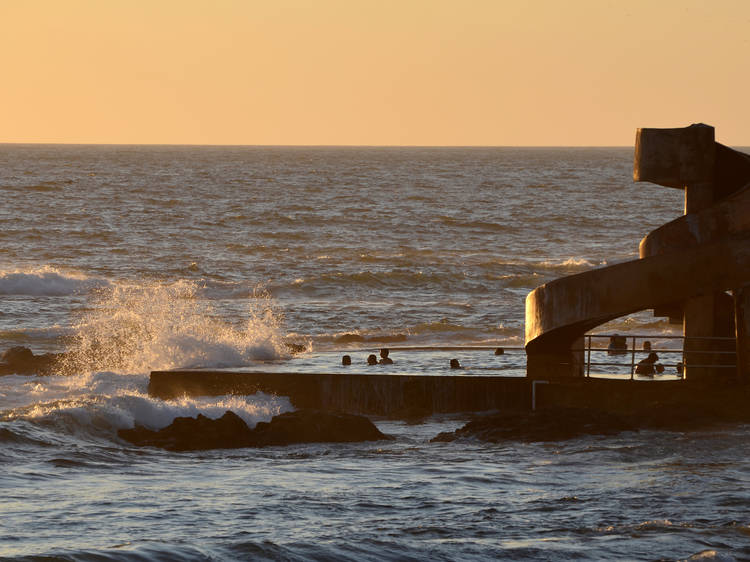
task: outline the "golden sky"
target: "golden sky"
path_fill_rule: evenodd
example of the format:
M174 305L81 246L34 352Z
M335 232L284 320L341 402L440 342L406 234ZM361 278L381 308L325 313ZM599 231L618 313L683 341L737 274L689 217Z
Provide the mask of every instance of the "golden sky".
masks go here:
M732 145L750 145L750 1L744 0L139 0L0 0L0 142L338 145L632 145L636 127L672 127L701 121L717 127L717 140Z

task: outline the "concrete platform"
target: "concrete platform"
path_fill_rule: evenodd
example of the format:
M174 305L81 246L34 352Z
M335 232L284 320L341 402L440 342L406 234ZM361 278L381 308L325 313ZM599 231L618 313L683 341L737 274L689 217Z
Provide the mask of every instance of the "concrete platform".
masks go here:
M390 374L272 373L187 370L183 371L156 371L151 374L148 394L161 399L172 399L187 396L251 395L260 392L289 397L295 408L313 408L376 416L403 418L443 413L479 412L492 410L509 411L531 410L533 393L537 408L572 407L624 413L636 411L655 403L666 404L690 395L702 396L706 387L697 387L685 381L667 380L660 381L614 380L586 378L549 381L545 383L524 377L479 376L466 375L444 376L423 376Z

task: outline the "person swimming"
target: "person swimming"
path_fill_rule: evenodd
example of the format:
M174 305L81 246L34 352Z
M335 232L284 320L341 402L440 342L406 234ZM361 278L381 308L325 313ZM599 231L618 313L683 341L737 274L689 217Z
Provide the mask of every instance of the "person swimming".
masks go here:
M608 355L616 355L625 354L627 351L627 342L625 336L615 334L610 337L610 341L607 350Z
M344 355L342 358L342 366L347 366L351 365L352 361L351 360L351 356L349 355Z
M378 363L377 357L373 354L370 354L367 359L367 364L371 366L373 365L377 365Z
M380 354L381 360L378 362L383 365L393 364L393 362L389 357L389 350L386 348L384 348L380 350Z

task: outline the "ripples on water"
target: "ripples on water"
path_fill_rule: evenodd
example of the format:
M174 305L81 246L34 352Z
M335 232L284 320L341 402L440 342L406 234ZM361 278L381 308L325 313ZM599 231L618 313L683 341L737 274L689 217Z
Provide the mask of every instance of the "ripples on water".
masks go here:
M631 183L632 149L403 149L5 146L0 146L0 222L0 348L24 344L38 351L71 351L65 377L0 376L0 558L47 557L71 560L238 559L302 560L609 559L749 559L748 427L694 433L646 432L536 444L429 443L437 433L463 425L461 418L436 418L419 425L376 420L397 441L354 445L323 445L178 454L131 447L116 438L116 430L138 423L161 428L180 415L220 415L229 408L251 424L292 408L286 399L260 395L160 401L146 395L149 369L189 366L233 366L267 360L286 365L285 341L302 342L314 350L299 361L319 368L329 349L367 347L370 338L404 336L403 345L479 344L512 346L522 344L523 300L529 289L556 277L635 257L641 236L682 212L680 192ZM641 314L618 320L616 331L669 333L668 325ZM342 335L368 337L365 343L342 345ZM420 371L418 354L399 364ZM484 358L473 367L496 368L495 358ZM460 356L470 368L473 355Z
M652 228L680 214L681 203L678 191L631 184L632 151L628 149L411 149L116 147L4 146L0 152L0 181L5 197L0 216L5 228L0 233L0 294L10 294L13 274L84 275L94 283L195 281L226 317L237 314L235 299L245 299L260 283L283 305L289 331L313 338L342 331L399 331L445 318L474 330L473 339L503 338L494 331L499 322L515 328L518 339L522 333L522 301L529 289L559 275L635 256L639 238ZM39 328L57 323L37 314L23 320Z
M34 448L33 460L15 460L3 479L10 490L4 504L4 522L13 539L3 541L7 556L32 551L59 555L97 553L125 559L156 557L205 560L209 558L308 559L588 559L683 559L709 548L741 560L750 556L747 498L740 493L750 475L736 448L748 448L747 428L687 435L652 432L603 438L585 437L563 443L488 445L473 443L428 444L427 439L442 429L456 427L458 420L433 421L420 427L380 421L380 428L399 437L395 443L332 445L176 454L108 445L89 439L71 439L69 451L51 443L41 446L32 440L5 443L4 458L24 455L23 450Z

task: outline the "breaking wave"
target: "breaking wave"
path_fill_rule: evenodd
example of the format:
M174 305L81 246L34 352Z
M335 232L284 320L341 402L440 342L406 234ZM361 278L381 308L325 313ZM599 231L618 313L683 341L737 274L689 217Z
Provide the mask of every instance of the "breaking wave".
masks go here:
M0 295L56 296L67 296L87 293L92 290L106 287L110 284L104 279L88 277L82 274L71 272L62 272L52 267L46 266L42 268L25 271L17 270L10 272L0 272Z
M210 301L200 298L198 283L184 280L169 284L161 283L111 286L95 292L92 304L74 325L68 352L64 360L63 372L67 374L103 371L123 373L146 373L150 371L176 368L227 367L246 365L256 361L280 359L287 356L282 330L283 316L268 295L257 294L255 298L249 299L246 320L242 326L231 325L221 320Z

